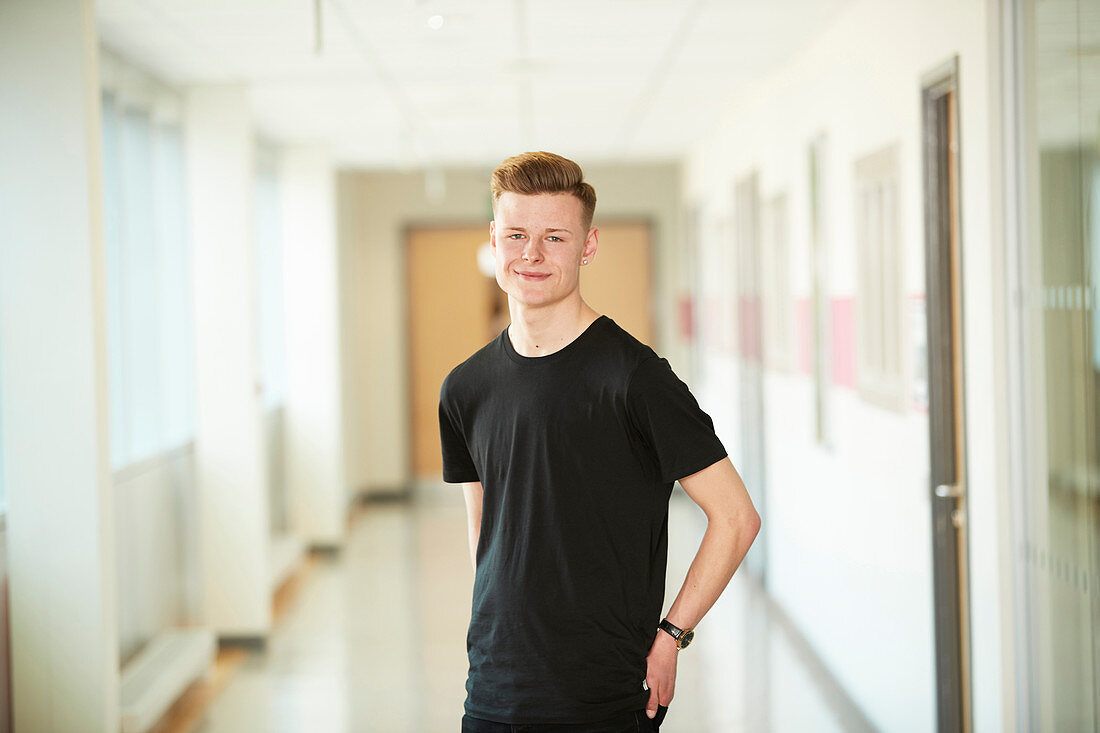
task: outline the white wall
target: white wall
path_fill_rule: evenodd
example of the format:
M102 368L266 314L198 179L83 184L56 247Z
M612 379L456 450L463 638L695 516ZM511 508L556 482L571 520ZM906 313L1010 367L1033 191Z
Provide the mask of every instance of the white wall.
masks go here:
M263 430L262 398L258 367L257 288L258 269L252 232L254 168L254 144L250 109L244 87L229 85L191 88L186 96L184 121L195 307L196 409L195 463L198 498L198 541L202 583L203 622L221 635L252 637L266 635L271 623L269 576L269 502Z
M91 0L11 0L0 4L0 225L0 390L3 394L4 483L8 490L7 535L10 579L13 721L18 731L117 731L119 683L113 514L108 425L105 272L101 208L101 139L96 37Z
M415 223L485 223L487 233L491 212L489 190L490 169L445 170L442 196L428 198L423 174L344 170L338 180L345 405L346 467L349 488L368 491L401 489L409 479L409 433L404 262L405 227ZM666 163L613 166L585 166L585 177L595 187L598 199L595 224L603 219L640 218L653 222L655 253L657 350L667 357L679 374L689 379L688 351L678 338L675 305L686 264L682 257L679 167Z
M344 474L336 224L335 171L328 153L321 147L293 146L283 152L280 168L280 194L282 226L286 385L285 422L286 477L290 500L293 531L311 545L338 546L343 542L347 502L347 491Z
M994 469L998 459L993 440L996 425L993 363L992 186L989 173L997 78L991 71L990 25L985 0L882 2L853 2L798 55L735 100L713 130L690 154L685 169L685 197L704 210L705 297L720 311L709 318L728 322L734 269L730 258L733 182L757 168L763 200L782 192L788 193L792 278L796 298L809 292L809 144L820 132L826 135L823 181L825 241L829 251L831 298L855 293L854 161L891 143L900 143L902 236L905 294L918 295L924 291L920 94L922 76L958 53L960 73L963 279L972 615L976 731L994 731L1002 728L1001 601L1008 602L999 583L998 502ZM833 450L821 450L812 439L812 382L807 374L767 372L765 380L768 492L765 525L770 589L858 705L882 730L929 731L935 728L934 658L927 415L919 411L890 412L868 405L848 386L831 388ZM735 460L739 451L735 359L721 348L707 351L702 390Z

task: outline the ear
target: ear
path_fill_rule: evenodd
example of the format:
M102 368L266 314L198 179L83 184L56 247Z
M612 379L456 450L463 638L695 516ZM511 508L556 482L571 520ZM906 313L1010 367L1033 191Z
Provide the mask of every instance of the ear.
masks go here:
M585 240L583 251L583 257L591 262L596 252L598 243L598 228L594 227L589 230L589 231Z
M491 220L489 224L489 241L491 249L495 251L496 244L495 243L495 220Z

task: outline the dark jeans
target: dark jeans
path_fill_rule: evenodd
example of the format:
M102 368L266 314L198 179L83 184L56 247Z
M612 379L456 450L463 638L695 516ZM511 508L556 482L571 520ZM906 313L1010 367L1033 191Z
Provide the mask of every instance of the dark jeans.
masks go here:
M659 727L669 709L665 706L659 706L656 717L652 719L648 718L644 710L620 714L600 722L584 724L513 724L488 721L466 715L462 719L461 733L659 733Z

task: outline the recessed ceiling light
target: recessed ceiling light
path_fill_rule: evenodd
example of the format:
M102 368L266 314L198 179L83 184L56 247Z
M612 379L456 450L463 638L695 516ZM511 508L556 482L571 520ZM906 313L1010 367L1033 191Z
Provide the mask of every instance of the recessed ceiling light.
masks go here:
M443 26L444 22L444 17L441 15L432 15L428 20L428 26L433 30L439 30Z

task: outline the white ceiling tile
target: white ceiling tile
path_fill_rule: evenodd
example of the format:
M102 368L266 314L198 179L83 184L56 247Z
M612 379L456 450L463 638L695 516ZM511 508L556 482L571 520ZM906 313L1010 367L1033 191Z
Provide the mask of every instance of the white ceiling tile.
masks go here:
M314 7L312 0L98 0L97 17L104 45L176 85L234 80L250 85L258 129L277 141L326 140L343 163L377 166L458 162L491 164L523 148L566 150L586 159L682 155L731 93L744 82L777 66L849 0L714 0L674 3L663 0L374 0L322 0L322 52L316 53ZM444 17L438 30L428 26L433 14Z

